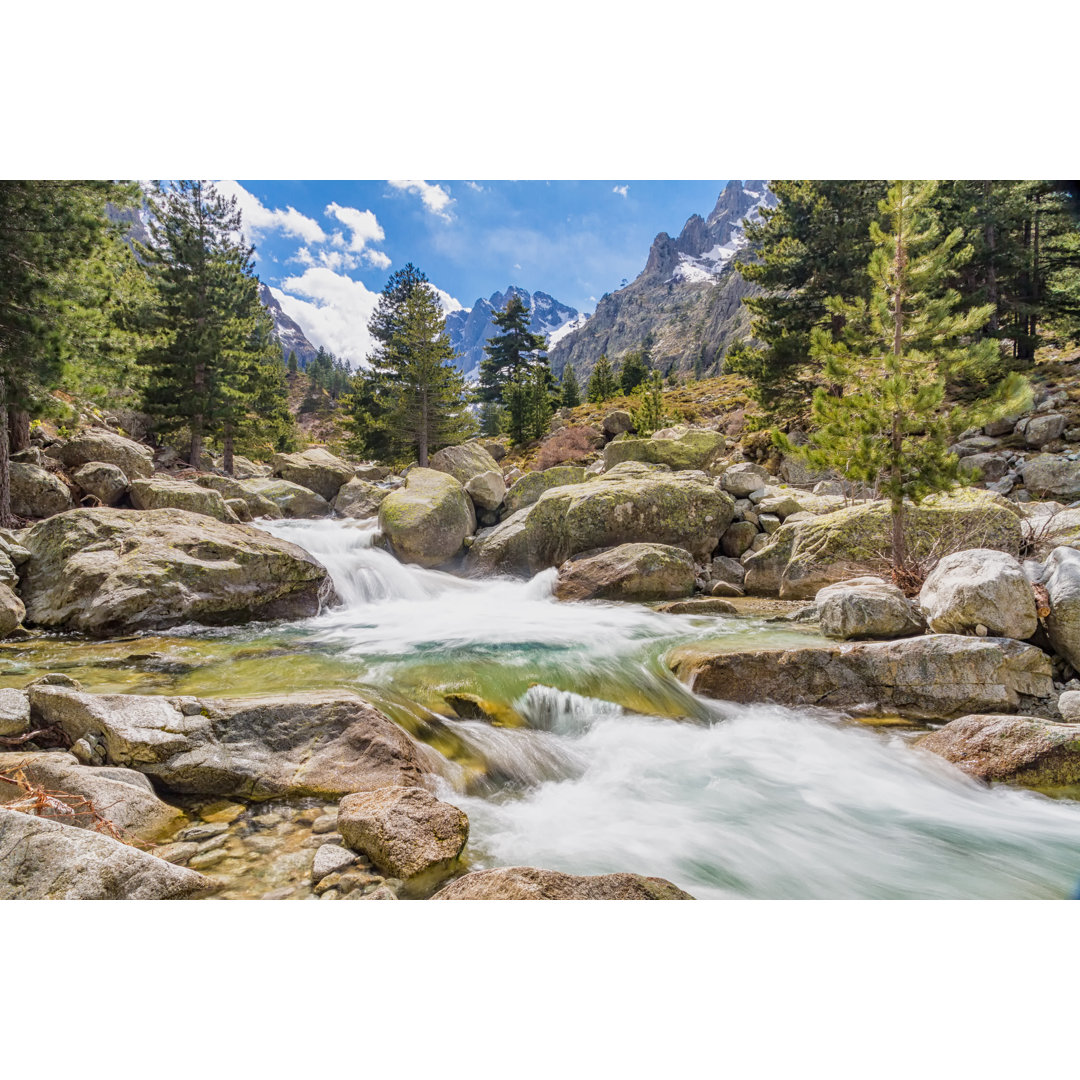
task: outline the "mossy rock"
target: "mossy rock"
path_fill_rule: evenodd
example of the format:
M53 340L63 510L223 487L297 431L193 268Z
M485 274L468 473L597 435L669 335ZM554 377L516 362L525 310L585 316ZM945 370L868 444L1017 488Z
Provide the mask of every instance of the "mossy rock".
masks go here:
M578 466L557 466L544 470L527 473L515 482L507 492L504 500L505 516L509 516L519 510L536 502L542 493L550 488L585 482L585 468Z
M781 526L767 546L746 560L746 589L753 594L777 594L783 599L812 599L820 588L853 577L887 571L891 548L891 519L888 502L882 500L846 508L811 519ZM954 493L928 498L918 505L905 507L905 537L911 557L917 560L972 548L989 548L1019 555L1022 538L1022 519L1016 507L998 494L976 489L962 489Z
M408 475L405 487L391 492L379 505L379 526L393 551L401 561L432 568L447 563L462 551L465 538L475 531L475 515L472 504L461 483L448 473L431 469L413 468Z
M722 456L726 448L726 441L723 435L711 429L679 428L670 429L670 433L658 433L649 439L629 438L617 438L606 446L604 453L605 467L609 469L620 462L637 461L666 465L675 470L706 469Z

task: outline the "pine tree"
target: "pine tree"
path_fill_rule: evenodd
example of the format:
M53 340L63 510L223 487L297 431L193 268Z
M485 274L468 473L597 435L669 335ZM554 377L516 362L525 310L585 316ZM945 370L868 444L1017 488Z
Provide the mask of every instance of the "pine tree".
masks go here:
M664 410L662 375L657 371L652 371L643 393L640 405L632 414L636 432L641 436L648 436L664 427L667 422Z
M535 364L529 373L528 380L526 433L530 439L541 439L546 433L554 410L552 398L553 383L549 367L545 364Z
M610 362L605 353L597 360L586 388L586 398L591 403L602 403L615 396L618 386Z
M904 505L952 487L960 477L959 460L947 449L959 432L1025 406L1031 388L1018 374L1010 373L985 400L966 407L944 407L946 381L955 370L991 363L1000 347L993 338L974 339L974 335L991 317L992 305L960 311L962 299L958 291L943 286L971 256L970 248L960 247L962 232L958 227L944 237L932 203L937 187L935 183L894 182L879 208L888 233L875 222L871 226L873 248L867 270L874 287L868 300L829 299L826 310L844 321L838 341L825 325L813 328L810 353L841 393L838 397L821 386L814 393L812 413L817 429L806 446L796 446L776 431L772 438L786 452L802 456L816 467L834 468L851 479L879 486L890 503L893 576L902 583L909 568L904 528Z
M546 344L545 336L528 331L529 311L518 293L514 293L509 299L504 309L493 313L492 321L502 332L492 337L484 348L485 356L480 365L478 398L482 401L494 401L507 404L503 389L510 383L527 375L529 369L541 359L537 354L544 351Z
M287 367L288 375L291 377L295 377L298 373L298 361L295 351L290 350L288 356Z
M144 406L157 420L160 431L187 429L190 435L189 463L201 468L204 441L236 418L246 379L246 355L254 331L258 283L253 273L252 248L240 241L241 217L234 198L226 200L206 181L179 181L165 188L158 184L151 198L150 245L141 249L151 271L158 298L155 319L162 338L138 357L148 374Z
M624 357L620 377L620 384L623 395L630 395L649 378L649 369L640 352L629 352Z
M10 505L9 414L20 413L26 417L15 426L22 431L29 428L29 414L57 382L65 360L73 354L72 311L79 306L78 298L72 296L70 273L79 262L91 258L109 228L104 209L107 199L124 197L118 186L105 182L53 181L0 181L0 527L16 525Z
M848 300L867 299L871 288L865 271L871 250L869 230L886 190L885 181L779 181L769 185L779 201L778 206L761 210L761 221L747 225L748 256L735 263L742 276L766 291L743 302L752 314L753 342L738 344L728 351L725 362L727 370L746 375L751 381L750 397L769 413L801 406L820 380L810 354L811 336L815 328L825 326L836 341L843 328L844 315L826 309L826 301L837 294Z
M567 363L562 375L561 390L561 406L569 408L573 408L581 404L581 396L580 389L576 374L572 365Z
M391 447L399 450L414 449L421 467L427 467L429 453L449 443L459 442L475 432L476 424L467 406L463 375L454 363L456 357L445 329L445 318L438 297L423 275L409 265L405 288L397 275L388 283L372 321L382 336L374 357L382 392L380 423L388 434Z

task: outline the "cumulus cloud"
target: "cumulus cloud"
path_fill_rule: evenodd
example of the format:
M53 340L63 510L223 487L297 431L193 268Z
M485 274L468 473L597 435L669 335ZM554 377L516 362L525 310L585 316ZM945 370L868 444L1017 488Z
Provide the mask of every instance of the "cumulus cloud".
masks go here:
M373 343L366 327L378 301L379 294L368 290L363 283L323 266L307 268L302 275L285 278L281 288L270 289L285 312L299 324L310 341L352 361L354 368L363 361L372 348Z
M628 197L629 185L617 185L613 187L612 192L626 198Z
M467 187L476 192L481 193L487 190L480 184L473 181L464 181Z
M280 232L303 240L310 244L326 242L326 235L319 223L288 205L284 210L266 208L257 197L233 180L215 181L217 191L227 199L235 196L242 215L242 227L248 242L254 243L260 235L270 232Z
M450 221L452 216L447 208L452 205L454 201L451 197L449 191L437 184L431 184L422 180L393 180L388 182L393 188L419 195L426 209L444 220Z

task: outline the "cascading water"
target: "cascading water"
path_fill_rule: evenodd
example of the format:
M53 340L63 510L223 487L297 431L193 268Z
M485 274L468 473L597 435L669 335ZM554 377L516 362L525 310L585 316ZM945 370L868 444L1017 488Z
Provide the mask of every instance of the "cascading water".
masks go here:
M559 603L552 598L553 570L526 582L495 579L476 581L404 565L371 545L374 528L326 521L268 523L269 531L304 547L328 566L345 604L308 623L306 633L367 661L366 684L417 690L416 668L428 688L464 683L509 705L523 726L498 727L481 720L446 720L462 747L486 764L486 783L469 787L449 769L443 792L470 815L472 865L537 865L579 873L630 871L665 876L698 897L875 897L912 898L1049 897L1067 895L1080 872L1080 805L1020 790L983 787L933 755L913 749L902 736L874 731L826 714L704 701L677 684L661 663L664 652L679 641L725 638L735 647L806 640L806 632L748 620L672 617L635 605Z

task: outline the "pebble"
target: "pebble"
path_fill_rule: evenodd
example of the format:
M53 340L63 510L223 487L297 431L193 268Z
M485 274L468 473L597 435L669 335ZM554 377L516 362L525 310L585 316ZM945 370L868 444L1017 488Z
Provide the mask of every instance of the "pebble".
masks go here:
M329 875L342 870L354 863L355 857L353 853L335 845L326 844L319 847L316 851L312 868L312 882L316 884Z
M199 815L204 822L217 823L231 823L243 814L246 808L243 804L224 802L219 802L203 808Z
M198 852L198 845L190 842L178 842L160 846L153 849L152 854L171 863L182 865Z
M294 894L296 888L290 887L283 887L263 894L259 899L266 900L279 900L286 899Z
M261 854L270 854L278 848L279 843L274 837L254 836L247 840L246 846L252 851Z
M265 828L281 824L285 819L282 814L274 812L263 814L251 818L252 823L260 827Z
M179 833L177 839L184 841L201 841L222 834L228 830L228 824L224 822L198 824L188 827Z
M215 850L219 848L223 848L229 838L226 834L219 834L197 844L198 851L201 853Z
M189 860L188 866L193 869L200 870L209 868L216 865L222 861L227 857L227 853L221 849L198 854Z
M317 834L335 831L337 826L337 818L336 814L331 815L327 814L316 819L312 824L312 832Z

